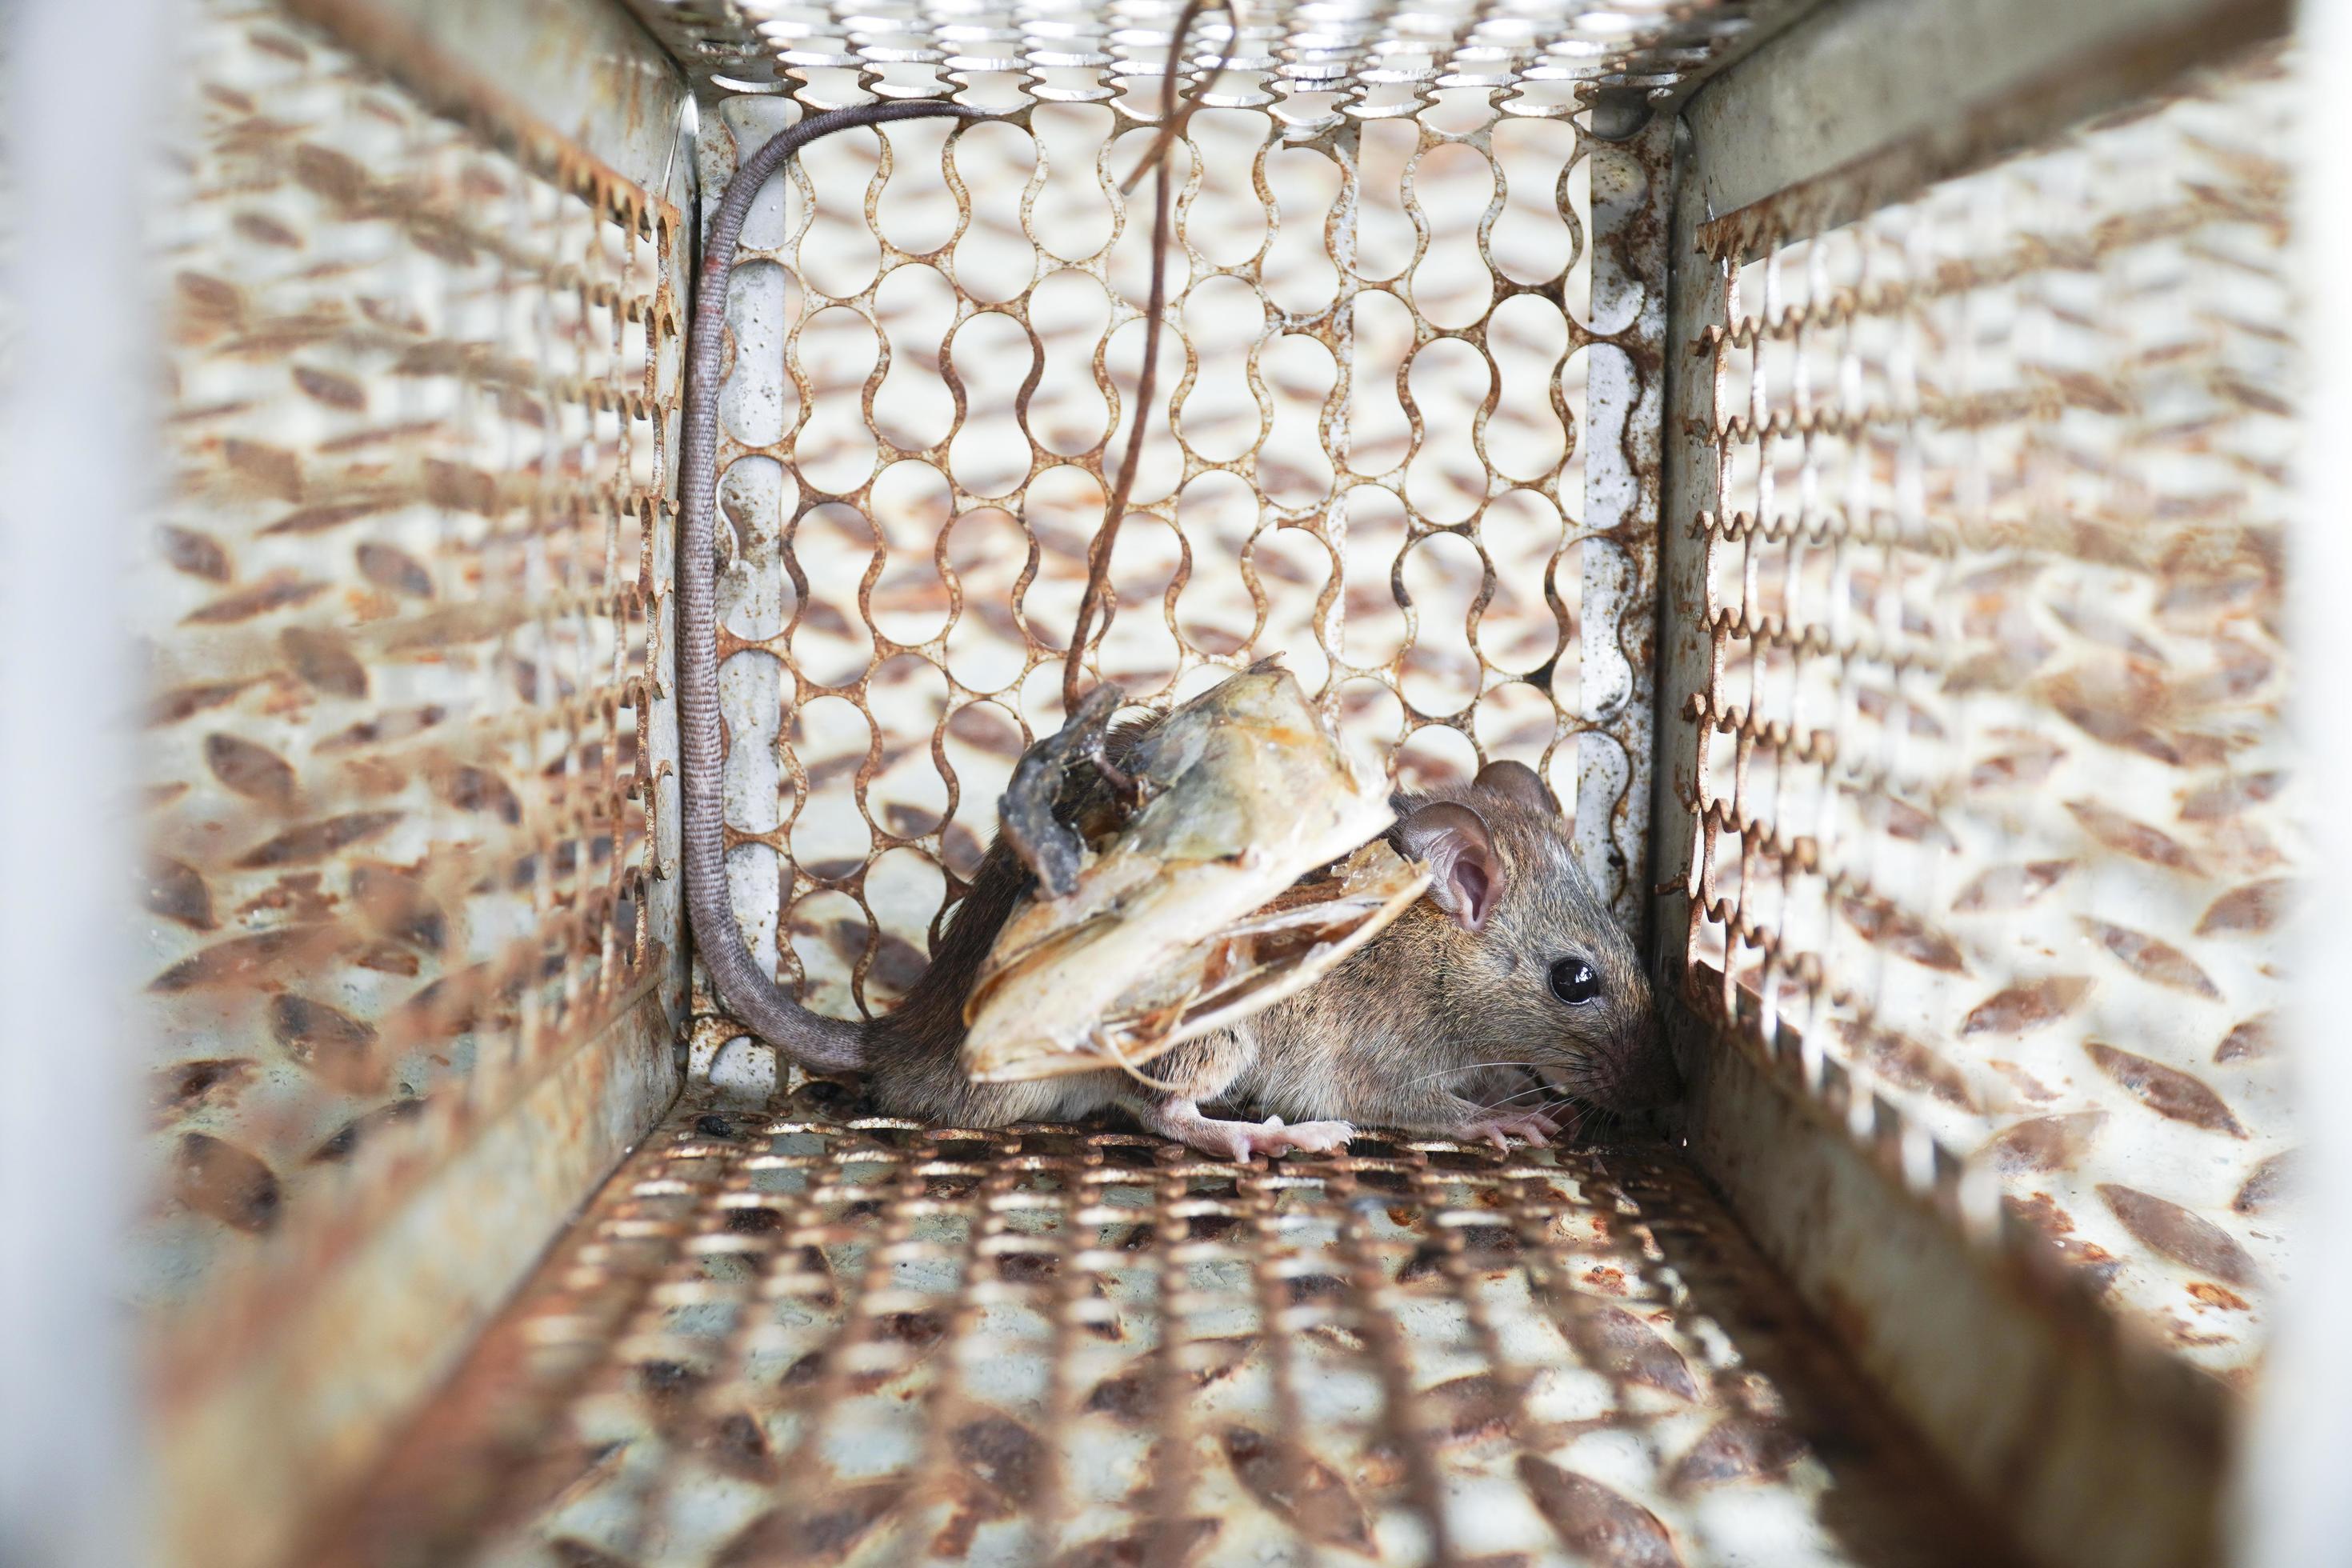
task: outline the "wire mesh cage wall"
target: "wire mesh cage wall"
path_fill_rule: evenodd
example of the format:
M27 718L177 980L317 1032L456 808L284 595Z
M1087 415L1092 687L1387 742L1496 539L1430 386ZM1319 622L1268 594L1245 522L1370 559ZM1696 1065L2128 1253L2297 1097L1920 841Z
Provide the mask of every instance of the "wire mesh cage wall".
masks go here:
M267 1061L195 1055L159 1064L159 1100L178 1130L182 1220L145 1244L160 1256L198 1252L310 1206L289 1184L349 1159L384 1127L468 1115L467 1096L508 1097L546 1067L541 1050L592 1037L678 963L674 888L656 877L656 617L667 423L677 388L676 209L614 176L542 166L425 110L355 60L265 8L208 17L194 68L205 114L172 245L174 504L155 534L154 597L165 624L148 749L156 973L148 988L169 1032L190 1042L273 1039ZM303 976L303 989L254 985L259 974ZM163 1272L204 1273L194 1257Z
M2151 11L2074 33L2026 26L2002 60L1967 51L1983 25L1895 8L1754 61L1759 89L1697 100L1680 183L1674 351L1694 372L1677 384L1668 520L1660 840L1662 965L1710 1039L1693 1133L1748 1218L1916 1420L1969 1439L1947 1448L1983 1489L2007 1491L2020 1514L2114 1537L2055 1430L2167 1433L2130 1461L2184 1476L2233 1429L2262 1357L2273 1291L2296 1269L2283 1199L2298 1135L2275 1037L2287 986L2275 934L2308 867L2299 831L2283 616L2302 361L2291 258L2296 65L2272 16ZM2014 1293L1948 1279L1954 1308L2000 1326L1970 1342L2009 1358L2010 1376L1929 1349L1953 1330L1916 1311L1921 1277L1853 1250L1856 1226L1916 1240L1959 1233L2052 1271L2019 1316ZM1829 91L1828 61L1896 41L1958 51L1960 66L1866 137L1761 129ZM2057 1320L2104 1338L2116 1361L2087 1387L2079 1346L2037 1334ZM2137 1471L2109 1474L2110 1498L2162 1493Z
M676 153L683 84L623 18L547 9L560 48L537 82L568 130L555 133L510 83L492 90L400 16L219 3L194 8L183 33L187 122L155 235L166 287L168 489L141 574L152 688L139 750L146 805L144 991L162 1189L138 1243L142 1297L167 1333L162 1406L185 1428L160 1449L174 1530L267 1543L325 1470L364 1450L376 1423L450 1368L469 1326L675 1090L670 1043L687 973L677 903L668 591L688 170ZM410 1354L351 1358L352 1334L410 1344Z
M1641 199L1633 158L1580 129L1575 69L1505 69L1581 37L1517 26L1511 46L1483 46L1474 14L1387 44L1424 53L1415 68L1349 74L1349 47L1273 14L1234 34L1203 27L1193 67L1206 73L1181 143L1160 391L1111 573L1109 625L1088 666L1142 701L1188 696L1269 650L1412 778L1459 776L1500 755L1530 762L1578 805L1581 848L1604 893L1633 917L1646 816L1652 577L1634 416L1663 309L1617 258L1587 254L1594 169L1610 204ZM841 21L773 37L813 86L920 57L1008 118L953 133L934 122L815 146L756 212L729 307L734 354L722 395L721 500L740 552L721 593L731 745L728 820L738 915L768 964L831 1012L868 1011L902 992L978 861L1014 758L1061 721L1061 660L1137 386L1152 207L1118 186L1151 136L1162 67L1145 40L1175 8L1072 36L1013 15L990 47L1068 64L1027 81L979 44ZM802 109L782 96L725 102L700 144L707 189ZM1685 24L1696 56L1731 21Z
M173 152L155 184L160 490L136 570L143 1190L132 1247L159 1554L187 1563L2203 1562L2218 1552L2222 1472L2294 1254L2280 931L2308 873L2283 611L2301 379L2292 242L2298 59L2273 10L2120 0L2011 39L2013 5L1238 5L1205 13L1172 63L1180 10L532 0L488 12L434 0L188 0L173 34ZM1335 1152L1234 1168L1110 1123L959 1130L885 1118L745 1034L708 989L680 915L677 469L685 326L709 212L743 157L814 110L878 98L954 98L989 119L899 123L814 142L758 199L726 303L718 489L728 890L757 962L821 1013L871 1018L904 996L974 877L1014 761L1064 720L1063 656L1128 436L1144 436L1088 672L1153 711L1272 654L1406 785L1523 760L1549 782L1601 898L1651 943L1690 1095L1662 1139L1538 1152L1371 1131ZM1138 173L1180 70L1159 387L1139 400L1153 188ZM1958 63L1928 86L1898 63L1943 49Z
M2280 1272L2286 1240L2265 1224L2292 1131L2270 1031L2285 987L2270 945L2301 868L2284 721L2283 554L2300 375L2285 267L2292 78L2274 51L2018 157L1817 236L1774 235L1775 215L1731 216L1702 237L1726 270L1725 328L1708 330L1721 500L1704 514L1717 670L1691 714L1709 733L1692 814L1698 831L1690 964L1759 1004L1760 1037L1793 1030L1815 1078L1834 1059L1857 1100L1882 1093L1941 1143L1989 1163L2011 1200L2105 1291L2161 1320L2172 1342L2212 1367L2243 1366L2259 1342L2261 1279Z

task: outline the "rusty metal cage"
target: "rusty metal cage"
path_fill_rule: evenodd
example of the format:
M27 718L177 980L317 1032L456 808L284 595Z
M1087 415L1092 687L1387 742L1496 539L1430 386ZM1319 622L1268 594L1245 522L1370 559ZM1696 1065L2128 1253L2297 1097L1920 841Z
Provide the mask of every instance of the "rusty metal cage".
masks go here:
M37 779L35 810L131 847L68 913L134 930L86 963L21 921L4 944L69 1001L8 1001L10 1034L84 1031L92 1049L1 1126L11 1180L89 1151L98 1174L8 1242L37 1271L8 1370L35 1396L96 1399L47 1454L12 1412L0 1548L42 1562L450 1563L2207 1563L2239 1550L2226 1506L2279 1313L2309 1268L2284 931L2317 868L2287 605L2307 380L2301 233L2311 57L2284 7L2195 0L1659 0L1228 5L1171 59L1179 5L712 0L152 0L125 9L157 91L104 173L143 194L93 366L37 318L53 233L22 221L5 237L0 366L25 440L51 385L110 473L91 493L126 519L98 616L0 615L16 659L63 651L58 704L2 724L113 779ZM1014 760L1063 721L1062 660L1122 447L1145 434L1090 672L1161 706L1269 654L1408 784L1524 760L1567 804L1584 869L1648 949L1689 1096L1650 1138L1509 1153L1376 1131L1333 1153L1234 1168L1111 1124L966 1130L879 1118L741 1031L706 984L681 918L676 582L683 338L707 216L744 155L814 110L880 98L953 98L988 119L900 122L815 142L755 203L727 300L718 489L728 890L757 962L822 1013L874 1017L903 996L976 870ZM36 91L65 34L36 20L7 35L9 155L56 156L57 107ZM1123 190L1180 85L1167 311L1147 321L1150 201ZM65 501L29 447L27 507ZM13 841L6 879L61 872Z
M1815 235L1811 191L1709 222L1698 234L1725 286L1698 346L1713 376L1717 503L1700 511L1712 669L1686 710L1706 733L1687 833L1697 846L1685 963L1709 977L1727 1014L1749 998L1768 1048L1783 1030L1816 1080L1835 1061L1857 1099L1878 1095L1950 1148L1985 1152L2006 1193L2104 1290L2164 1319L2172 1342L2207 1365L2243 1366L2262 1321L2257 1280L2278 1272L2285 1239L2263 1227L2290 1130L2269 1034L2284 985L2261 937L2282 921L2298 868L2293 768L2283 729L2283 550L2300 370L2284 265L2292 72L2273 51L2023 155Z

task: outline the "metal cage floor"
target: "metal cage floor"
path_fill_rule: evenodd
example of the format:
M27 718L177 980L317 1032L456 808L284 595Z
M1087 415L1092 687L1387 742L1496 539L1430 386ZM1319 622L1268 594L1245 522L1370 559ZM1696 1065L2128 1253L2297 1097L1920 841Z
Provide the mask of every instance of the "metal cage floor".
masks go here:
M1127 1131L1054 1125L976 1132L856 1116L831 1085L812 1084L768 1112L688 1096L613 1177L310 1561L349 1563L1988 1563L2008 1552L1956 1503L1688 1168L1661 1145L1501 1152L1371 1133L1342 1153L1235 1168Z

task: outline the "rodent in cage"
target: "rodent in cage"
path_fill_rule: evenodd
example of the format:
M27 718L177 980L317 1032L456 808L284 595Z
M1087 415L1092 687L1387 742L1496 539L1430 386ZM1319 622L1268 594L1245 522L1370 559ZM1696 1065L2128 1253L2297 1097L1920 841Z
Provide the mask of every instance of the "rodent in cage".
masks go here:
M1149 1073L1128 1058L1019 1081L982 1081L965 1048L979 981L1007 923L1034 895L1066 896L1070 874L1041 864L1027 836L1002 837L986 857L918 984L895 1011L863 1027L824 1019L797 1004L750 961L725 886L718 773L721 765L714 565L716 398L727 288L744 218L760 188L806 144L838 130L916 118L982 119L961 104L887 102L808 119L765 144L735 175L712 221L692 344L684 436L680 687L689 910L721 1000L807 1069L866 1072L881 1110L976 1128L1079 1117L1117 1106L1151 1131L1234 1160L1342 1146L1360 1121L1477 1140L1545 1142L1573 1116L1651 1109L1672 1098L1675 1072L1658 1036L1647 977L1629 939L1579 868L1559 805L1537 772L1516 761L1490 763L1468 786L1395 795L1388 811L1353 820L1430 870L1425 903L1381 908L1345 943L1318 943L1307 956L1320 973L1303 990L1262 993L1221 1027L1174 1040ZM1262 689L1286 710L1248 749L1336 743L1293 679L1266 661L1187 704L1087 746L1095 776L1056 800L1057 771L1043 794L1062 823L1099 816L1139 787L1191 786L1193 814L1223 824L1241 809L1198 759L1203 730L1243 721L1238 706ZM1065 689L1071 694L1145 425L1139 418L1092 556L1092 573L1071 643ZM1131 895L1087 909L1087 924L1142 921L1148 900ZM1171 134L1181 123L1171 101L1193 4L1176 26L1162 108ZM1163 297L1167 189L1160 173L1150 297ZM1023 762L1108 719L1116 703L1096 700ZM1262 1123L1205 1115L1203 1101L1250 1105L1269 1113ZM1223 860L1263 859L1272 846L1225 844ZM1163 818L1186 807L1172 795L1144 807ZM1026 1011L1004 1024L1017 1037L1040 1026ZM1148 350L1139 404L1149 405L1153 361ZM1017 794L1006 796L1006 826L1018 826ZM1325 804L1313 798L1287 803L1301 815ZM1185 910L1160 909L1161 921L1182 921ZM1326 837L1325 853L1359 845ZM1158 142L1137 173L1160 160Z

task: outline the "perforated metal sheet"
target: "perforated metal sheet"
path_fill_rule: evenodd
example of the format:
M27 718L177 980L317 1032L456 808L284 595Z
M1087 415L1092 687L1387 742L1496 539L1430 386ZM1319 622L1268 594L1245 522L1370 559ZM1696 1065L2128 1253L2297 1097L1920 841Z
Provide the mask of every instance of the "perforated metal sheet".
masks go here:
M203 125L172 251L174 494L155 535L155 688L146 745L154 851L147 889L159 1032L192 1051L158 1065L157 1096L182 1197L150 1242L179 1277L202 1270L194 1255L276 1231L314 1183L407 1120L450 1121L477 1095L481 1115L555 1043L583 1038L660 975L675 945L675 889L655 878L654 625L665 581L664 429L676 381L676 303L663 247L677 221L671 208L584 163L541 171L416 102L279 11L220 2L200 31Z
M1496 755L1533 762L1580 810L1580 840L1599 887L1632 917L1645 817L1654 493L1654 431L1629 438L1664 322L1638 284L1600 293L1584 235L1592 165L1634 166L1564 119L1521 116L1485 87L1439 94L1419 121L1339 121L1306 135L1255 110L1203 110L1178 147L1179 198L1160 403L1110 574L1118 603L1097 664L1139 700L1187 696L1271 650L1410 778L1465 773ZM730 869L739 918L762 959L835 1014L887 1005L920 973L937 920L975 869L1014 757L1060 720L1060 661L1103 508L1105 453L1132 410L1148 254L1117 185L1150 136L1111 106L1045 104L1003 123L892 127L886 165L876 135L858 131L814 146L753 212L730 306L734 351L721 403L720 500L741 547L719 590ZM707 188L796 112L781 100L733 99L701 137ZM1588 440L1612 456L1608 498L1587 500ZM1612 374L1618 395L1587 421L1587 380ZM1650 200L1643 178L1619 177L1610 201Z
M218 1559L266 1550L267 1527L365 1450L370 1427L461 1352L464 1335L675 1089L669 1010L682 1007L684 977L669 814L676 725L665 710L672 544L667 456L678 374L678 211L450 62L388 11L323 4L289 8L209 0L190 17L191 112L181 199L158 218L170 305L168 451L173 475L141 581L152 689L140 741L150 855L142 890L158 1188L137 1247L167 1420L172 1522ZM567 84L583 105L624 83L656 146L671 135L678 97L615 51Z
M1837 174L1706 226L1727 323L1688 347L1717 469L1715 503L1680 523L1705 540L1708 678L1680 715L1706 731L1695 789L1689 980L1783 1050L1874 1139L1895 1115L1916 1181L1999 1194L2103 1291L2206 1368L2242 1375L2258 1359L2269 1289L2293 1270L2280 1211L2295 1135L2270 1023L2283 987L2269 938L2298 897L2300 863L2279 612L2299 372L2287 261L2293 76L2275 51L2035 151L1821 234L1869 169Z
M1342 6L1257 0L1240 6L1242 47L1234 49L1234 102L1283 103L1283 113L1307 119L1412 113L1416 99L1434 88L1497 88L1535 107L1567 105L1579 86L1664 90L1709 68L1754 27L1763 0L1522 0L1505 10L1459 0L1403 6L1388 0ZM868 89L885 96L925 96L970 87L1042 103L1112 100L1135 79L1157 77L1181 3L1133 0L1115 7L1066 5L1023 0L957 10L925 5L782 5L772 0L628 0L652 30L708 85L724 92L811 90L819 102L844 102Z
M1647 1152L1601 1150L1536 1160L1440 1143L1360 1140L1350 1152L1241 1169L1132 1134L1047 1126L981 1132L878 1121L839 1121L809 1094L767 1116L688 1103L620 1174L316 1562L521 1563L1446 1562L1774 1564L2001 1561L2001 1551L1924 1479L1906 1445L1838 1373L1689 1172Z

